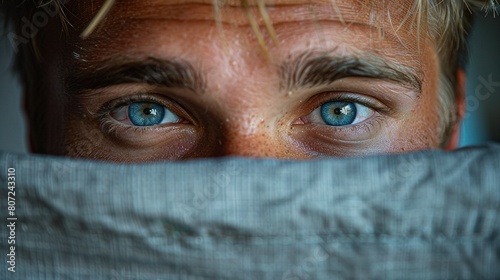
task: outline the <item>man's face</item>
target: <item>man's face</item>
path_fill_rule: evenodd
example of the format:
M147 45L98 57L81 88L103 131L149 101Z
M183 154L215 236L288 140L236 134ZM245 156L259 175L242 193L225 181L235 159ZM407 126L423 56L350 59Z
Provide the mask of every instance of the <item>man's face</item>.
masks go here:
M74 25L68 43L57 44L48 51L51 58L49 76L52 81L64 81L50 86L52 90L62 92L67 103L62 110L49 110L52 117L61 121L64 137L63 151L71 156L120 161L138 161L223 156L227 155L302 159L326 156L355 156L402 152L439 147L438 82L438 67L435 49L423 33L418 36L417 26L411 19L401 24L408 10L400 1L375 1L371 4L359 4L352 0L323 1L312 4L296 0L284 0L267 3L267 11L277 36L275 41L256 5L250 4L247 13L238 1L233 1L222 8L216 20L212 1L160 0L142 1L121 1L116 4L97 30L84 40L77 37L95 14L98 6L70 4L70 17ZM56 33L50 40L58 41L61 35ZM259 44L260 34L265 45Z

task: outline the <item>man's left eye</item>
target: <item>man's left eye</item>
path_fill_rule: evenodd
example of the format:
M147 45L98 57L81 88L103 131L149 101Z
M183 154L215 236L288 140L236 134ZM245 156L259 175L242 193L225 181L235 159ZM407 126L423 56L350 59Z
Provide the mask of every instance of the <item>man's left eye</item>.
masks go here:
M367 107L356 102L342 101L331 101L323 104L308 115L301 118L304 123L310 123L323 124L333 126L345 126L357 124L369 118L374 114L374 110Z
M179 123L181 118L172 112L172 111L161 105L153 102L133 102L128 105L120 107L113 111L110 115L115 119L123 123L135 126L150 126L168 123Z

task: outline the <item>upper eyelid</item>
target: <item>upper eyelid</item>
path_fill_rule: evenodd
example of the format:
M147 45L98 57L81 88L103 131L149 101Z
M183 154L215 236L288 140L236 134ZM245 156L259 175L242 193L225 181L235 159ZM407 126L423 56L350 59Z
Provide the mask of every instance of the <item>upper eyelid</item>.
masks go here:
M366 107L370 110L373 111L373 114L378 113L379 113L378 110L369 106L365 105L362 103L355 101L348 100L344 99L339 99L341 100L335 100L327 101L322 103L318 106L313 109L307 116L314 113L315 111L320 110L321 106L329 102L342 102L353 103L357 103L362 106ZM358 125L356 124L351 124L354 125Z
M321 106L322 104L334 101L343 101L347 102L358 103L368 107L372 105L372 103L368 102L367 103L365 99L355 96L351 96L347 97L343 96L341 97L329 98L320 105Z
M171 102L175 102L171 100L168 102L163 101L163 100L152 95L141 94L139 95L129 95L113 100L106 102L99 110L101 114L105 114L110 112L110 111L119 107L127 106L135 102L147 102L156 103L165 107L170 110L174 106L169 106Z
M324 92L317 94L309 99L307 103L317 103L313 110L319 108L325 103L332 101L345 101L349 102L358 103L370 108L376 111L384 113L388 113L393 110L382 102L371 97L367 97L362 94L331 91L332 92Z

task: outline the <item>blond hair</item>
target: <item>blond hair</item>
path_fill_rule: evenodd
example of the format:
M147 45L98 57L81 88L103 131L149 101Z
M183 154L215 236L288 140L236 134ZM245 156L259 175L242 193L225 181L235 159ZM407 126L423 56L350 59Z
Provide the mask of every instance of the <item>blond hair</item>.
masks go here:
M415 0L409 9L405 18L417 24L418 35L422 29L435 45L439 61L439 102L437 109L441 117L439 136L442 146L446 145L451 135L452 130L459 118L455 99L457 79L456 74L459 67L459 57L465 58L464 53L466 42L466 36L470 28L473 11L494 12L496 0ZM39 91L41 81L38 77L40 69L39 64L41 59L38 42L40 35L35 38L29 38L29 45L25 42L15 45L16 52L15 67L28 94L27 99L27 104L28 117L32 125L32 138L36 139L35 148L38 152L45 152L43 136L48 124L44 123L43 112L38 112L45 107L43 98ZM9 33L9 39L13 40L10 35L20 33L22 19L28 19L34 21L39 9L49 9L61 22L61 26L66 27L68 23L64 11L64 4L69 0L26 0L21 3L17 1L3 1L1 8L6 20L7 24L13 26L13 33ZM95 29L111 8L115 0L106 0L100 10L81 35L82 39L89 36ZM255 0L267 29L273 38L275 37L271 21L265 9L264 0ZM260 44L265 48L265 44L255 19L252 13L247 13L250 24ZM221 8L226 0L214 0L214 12L216 19L219 14ZM241 2L243 9L248 10L250 0L234 0ZM360 0L367 3L373 0ZM331 0L333 5L335 5L335 0Z

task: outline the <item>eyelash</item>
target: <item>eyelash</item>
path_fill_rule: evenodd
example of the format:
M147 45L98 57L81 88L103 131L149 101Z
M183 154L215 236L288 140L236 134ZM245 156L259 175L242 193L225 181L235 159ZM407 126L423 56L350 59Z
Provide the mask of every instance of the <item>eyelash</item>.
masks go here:
M309 123L304 125L311 125L327 127L328 130L336 134L345 134L347 138L352 135L357 135L369 132L379 125L384 119L384 115L390 115L393 111L391 107L380 101L374 101L373 98L363 97L356 93L349 93L334 91L321 93L314 96L306 102L307 113L300 118L306 116L322 106L326 103L331 102L349 102L358 103L371 109L374 111L374 115L359 123L345 126L333 126ZM311 104L308 107L307 104Z
M152 102L164 106L168 109L171 110L177 114L179 114L179 110L174 110L172 105L168 104L160 99L155 97L151 95L143 94L139 94L141 95L126 96L117 100L113 100L106 103L100 108L97 114L100 122L100 126L104 133L109 134L115 133L119 129L125 132L130 132L139 134L143 133L147 133L160 127L156 126L155 127L149 126L134 126L126 125L122 124L115 120L110 117L111 112L116 109L123 106L128 106L135 102Z
M161 129L161 126L132 126L122 124L110 117L111 112L121 106L128 106L135 102L153 102L163 106L177 114L182 118L185 114L181 113L178 109L162 100L149 94L140 94L138 95L126 96L116 100L109 101L102 106L97 113L102 131L107 134L115 134L119 130L124 133L129 133L140 134L149 133L153 130ZM369 99L351 94L335 92L320 94L315 95L308 103L315 103L314 107L310 106L306 115L312 112L328 102L336 101L340 101L358 103L375 111L375 115L360 123L346 126L328 126L330 130L340 133L359 133L362 131L368 131L381 120L381 114L390 114L391 111L389 107L385 106L369 100Z
M367 107L373 110L377 113L382 114L390 114L392 110L388 107L380 104L375 104L381 102L375 102L371 101L366 98L358 96L354 96L351 94L341 93L337 93L333 92L335 93L330 93L320 94L320 97L316 98L312 97L314 98L309 102L319 105L315 105L312 110L310 109L307 111L310 113L324 105L325 103L332 102L348 102L357 103ZM324 96L327 95L327 97Z
M371 109L379 113L383 113L387 114L391 112L389 108L385 106L374 104L376 103L365 98L358 96L354 96L350 94L340 93L328 93L329 97L320 97L320 102L314 100L315 103L320 103L311 110L311 112L316 109L329 102L349 102L358 103Z

